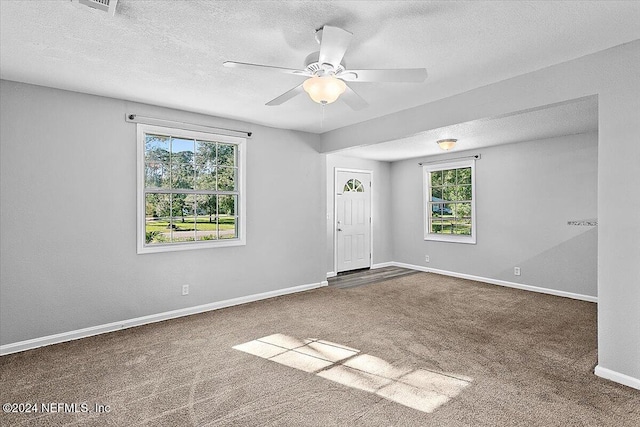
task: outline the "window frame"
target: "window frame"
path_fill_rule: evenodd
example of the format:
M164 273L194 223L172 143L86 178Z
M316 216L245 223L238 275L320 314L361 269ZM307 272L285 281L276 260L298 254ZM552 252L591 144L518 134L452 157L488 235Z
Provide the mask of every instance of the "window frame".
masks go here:
M246 245L246 138L218 134L211 132L207 132L138 123L137 128L137 224L136 229L137 253L142 254L181 251L188 250L205 249ZM176 243L158 244L151 245L146 242L145 183L145 134L152 134L176 138L192 139L236 145L237 161L237 185L236 190L238 199L236 209L236 218L237 238L232 239L200 240Z
M476 194L475 171L475 158L470 160L450 161L446 161L422 165L423 185L423 215L424 241L436 241L469 244L476 244L476 236L477 232L476 225ZM462 168L471 168L471 190L472 194L471 201L471 235L462 235L433 233L430 231L429 220L432 216L432 213L429 204L431 192L431 183L430 174L433 172Z

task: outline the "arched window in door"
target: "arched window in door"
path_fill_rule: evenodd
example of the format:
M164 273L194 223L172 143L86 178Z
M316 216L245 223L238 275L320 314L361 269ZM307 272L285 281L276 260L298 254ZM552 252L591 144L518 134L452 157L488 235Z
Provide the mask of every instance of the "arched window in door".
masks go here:
M364 192L364 188L361 182L357 179L349 179L345 185L344 184L343 192Z

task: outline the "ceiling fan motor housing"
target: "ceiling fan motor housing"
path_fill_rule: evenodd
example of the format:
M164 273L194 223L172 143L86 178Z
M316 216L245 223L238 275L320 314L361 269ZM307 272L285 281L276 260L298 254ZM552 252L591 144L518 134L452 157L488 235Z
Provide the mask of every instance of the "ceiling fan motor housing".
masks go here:
M340 73L344 71L346 66L343 60L336 70L332 64L325 63L324 65L319 62L319 50L308 55L305 60L305 71L318 76L331 75L335 75Z

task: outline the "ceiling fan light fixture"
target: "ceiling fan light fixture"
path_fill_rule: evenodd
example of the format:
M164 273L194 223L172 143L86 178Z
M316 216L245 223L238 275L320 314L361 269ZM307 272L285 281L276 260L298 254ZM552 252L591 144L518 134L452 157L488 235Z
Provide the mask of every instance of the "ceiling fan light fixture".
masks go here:
M341 80L331 75L327 76L314 76L304 81L303 86L304 91L308 94L313 101L322 104L329 104L335 102L341 94L345 92L346 88L346 84Z
M441 139L443 140L438 140L437 143L441 149L447 151L451 149L456 145L457 139Z

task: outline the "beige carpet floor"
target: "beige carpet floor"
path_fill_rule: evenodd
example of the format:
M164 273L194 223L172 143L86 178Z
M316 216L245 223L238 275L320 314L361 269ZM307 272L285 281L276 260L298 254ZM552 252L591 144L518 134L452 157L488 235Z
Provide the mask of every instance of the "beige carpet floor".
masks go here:
M640 426L640 392L592 375L597 362L596 304L420 272L373 284L343 289L329 287L120 331L0 357L0 402L63 403L87 403L88 413L59 413L0 414L0 424L34 426L76 425L81 426L534 426ZM345 366L354 361L353 354L386 363L388 371L421 373L436 379L451 379L462 385L427 411L412 408L387 387L382 389L359 387L374 374L361 374L352 386L334 377L324 368L305 370L267 356L245 351L253 340L273 336L300 339L300 346L324 340L336 344ZM109 412L95 413L95 404L109 405ZM417 400L430 393L413 388Z

